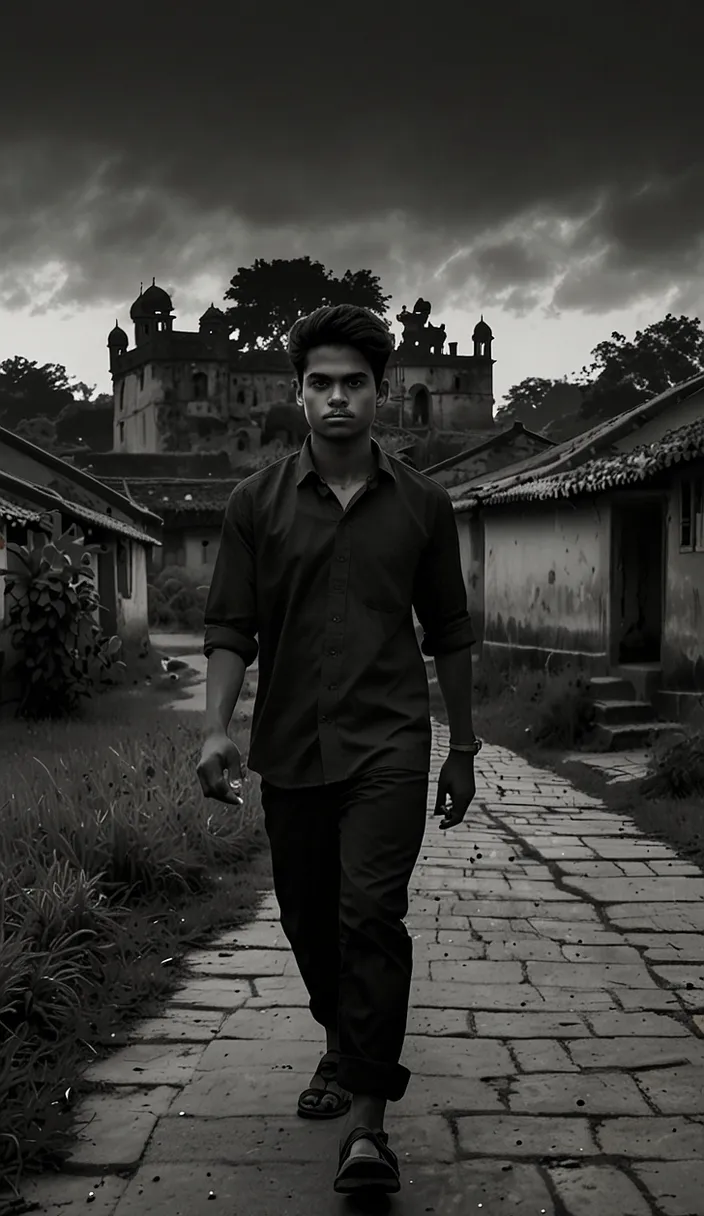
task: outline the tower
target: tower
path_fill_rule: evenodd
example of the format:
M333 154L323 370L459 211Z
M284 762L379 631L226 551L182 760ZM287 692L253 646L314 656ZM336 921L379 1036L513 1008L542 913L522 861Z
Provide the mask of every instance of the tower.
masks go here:
M484 320L482 315L480 321L475 327L473 333L474 357L492 360L491 346L493 339L493 333L490 327Z
M150 340L155 334L163 332L171 332L173 325L173 305L170 297L166 291L156 285L154 279L145 292L141 290L139 296L130 309L130 316L135 324L135 344L139 346Z
M116 372L119 359L126 353L129 343L128 337L124 330L119 326L116 319L115 326L108 336L107 346L109 350L110 368L111 373Z

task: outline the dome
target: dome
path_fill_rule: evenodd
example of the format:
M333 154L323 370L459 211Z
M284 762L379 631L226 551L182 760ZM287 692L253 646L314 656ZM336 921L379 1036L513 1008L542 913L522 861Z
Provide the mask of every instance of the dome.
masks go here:
M140 295L131 307L130 316L133 321L141 318L153 316L157 314L170 314L173 310L173 305L170 297L165 290L156 286L154 279L152 284Z
M215 307L213 303L212 303L200 318L200 322L216 320L226 320L225 313L219 308Z
M473 332L473 339L481 341L485 341L493 339L493 334L491 329L482 316L481 320L476 326Z
M127 347L129 344L129 340L127 335L124 330L117 323L108 336L107 347Z

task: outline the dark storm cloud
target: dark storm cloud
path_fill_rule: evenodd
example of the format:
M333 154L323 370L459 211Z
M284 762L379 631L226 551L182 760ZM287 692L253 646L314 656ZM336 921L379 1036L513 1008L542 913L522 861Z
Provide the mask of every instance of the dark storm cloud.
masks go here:
M3 23L8 49L0 79L0 236L3 250L2 297L11 308L37 297L39 271L44 275L43 306L99 302L133 296L148 274L185 291L202 271L216 272L224 287L239 263L309 251L338 270L369 264L395 296L428 292L436 305L491 300L520 313L547 295L555 307L603 310L677 284L684 293L698 273L704 220L704 123L699 98L701 15L691 0L673 0L664 11L649 0L576 6L542 0L477 6L363 5L240 3L225 8L122 4L96 16L95 5L46 6L29 1Z

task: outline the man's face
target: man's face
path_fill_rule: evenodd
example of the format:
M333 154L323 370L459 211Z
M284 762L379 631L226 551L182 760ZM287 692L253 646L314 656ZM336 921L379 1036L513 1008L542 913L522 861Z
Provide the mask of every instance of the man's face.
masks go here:
M297 388L297 402L303 406L306 418L313 432L331 439L343 442L369 429L374 421L377 409L387 401L389 389L388 381L384 380L377 392L372 371L364 356L355 349L347 346L321 346L312 350L307 358L302 387Z

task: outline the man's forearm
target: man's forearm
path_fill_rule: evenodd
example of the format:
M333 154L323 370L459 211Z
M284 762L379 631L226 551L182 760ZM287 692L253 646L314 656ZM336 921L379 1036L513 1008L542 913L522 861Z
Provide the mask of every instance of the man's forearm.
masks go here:
M232 651L223 649L214 649L207 659L206 692L206 706L203 727L205 735L227 730L243 685L246 668L245 663L241 656Z
M435 656L434 660L438 681L448 716L451 740L459 744L471 743L475 736L472 715L473 669L471 646L461 650Z

